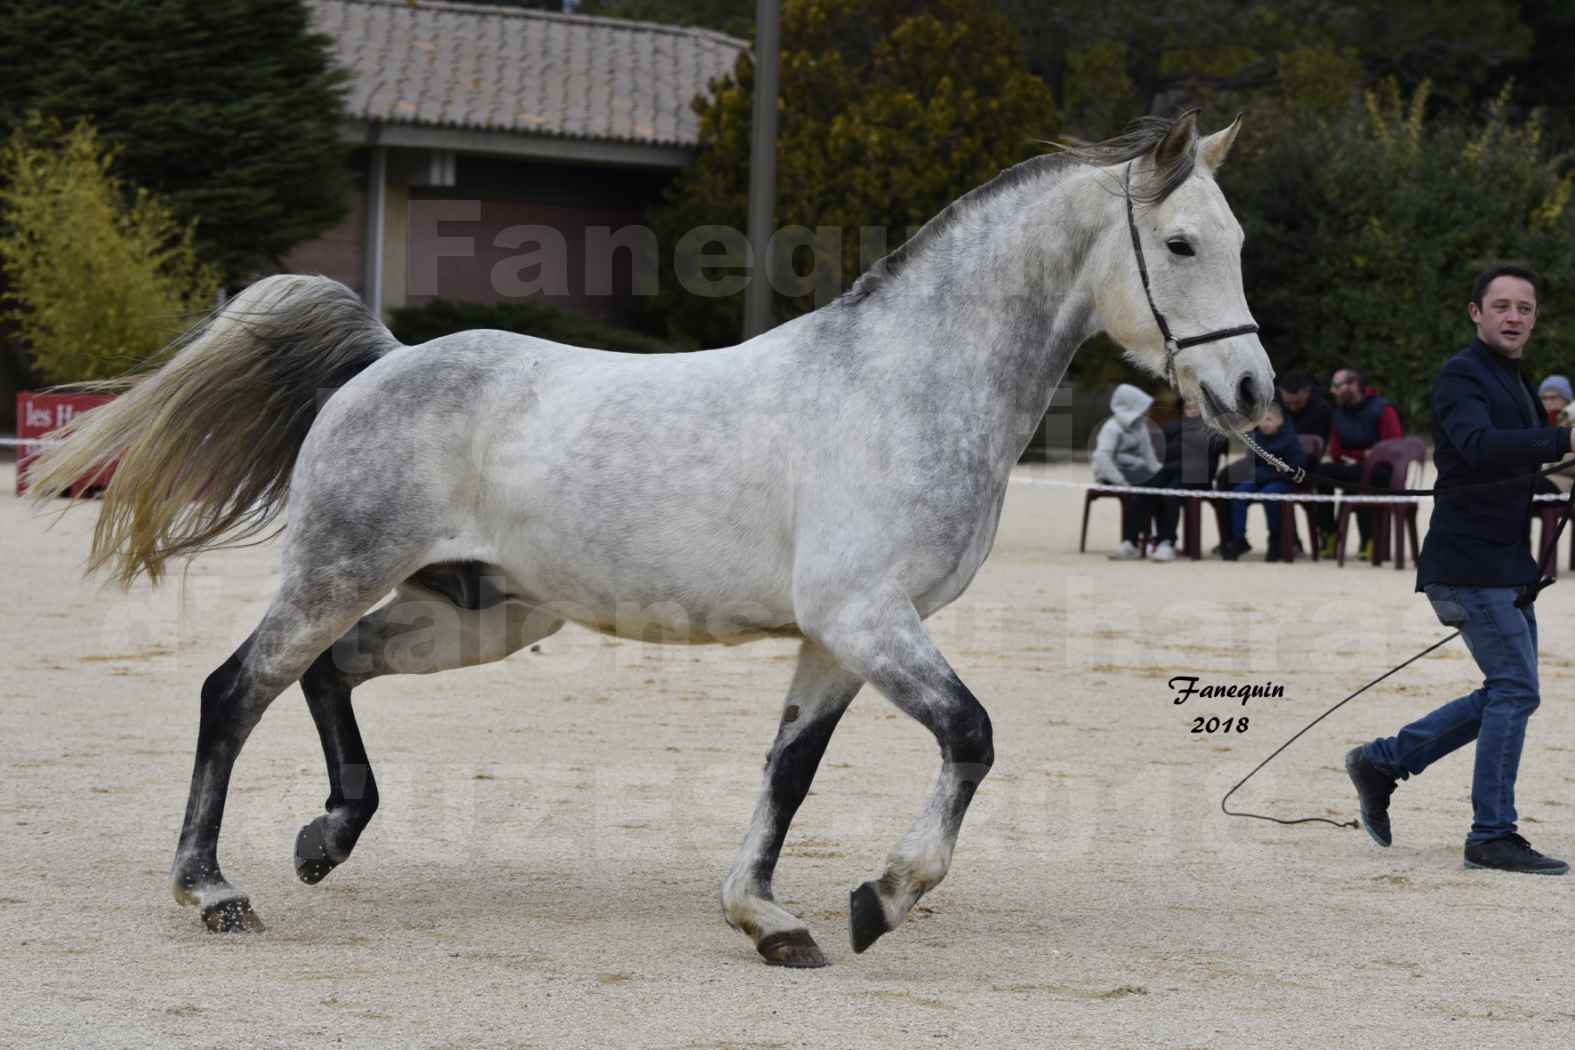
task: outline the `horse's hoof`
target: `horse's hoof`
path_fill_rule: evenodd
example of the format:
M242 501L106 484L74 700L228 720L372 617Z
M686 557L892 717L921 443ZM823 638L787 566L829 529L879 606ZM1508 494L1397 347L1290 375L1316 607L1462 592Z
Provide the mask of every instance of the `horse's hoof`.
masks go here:
M818 968L828 966L829 962L807 930L789 930L771 934L763 938L756 947L758 951L768 964L792 968Z
M337 862L329 858L321 824L317 819L301 828L295 844L294 855L295 870L301 881L307 884L317 884L337 866Z
M203 908L203 921L211 933L261 932L265 928L263 922L252 909L247 897L237 897Z
M884 912L873 882L866 882L850 894L850 935L852 947L855 953L862 953L888 931Z

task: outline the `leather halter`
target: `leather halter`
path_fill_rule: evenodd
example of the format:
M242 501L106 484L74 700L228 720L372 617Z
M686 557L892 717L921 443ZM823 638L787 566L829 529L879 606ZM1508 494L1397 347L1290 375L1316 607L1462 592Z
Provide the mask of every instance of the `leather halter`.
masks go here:
M1164 340L1167 354L1165 370L1167 382L1173 389L1177 388L1174 360L1180 352L1191 347L1259 331L1257 324L1246 324L1179 339L1175 338L1165 317L1155 303L1150 286L1150 280L1139 233L1135 220L1134 204L1131 192L1131 162L1125 168L1124 186L1126 212L1130 235L1143 289L1150 309Z

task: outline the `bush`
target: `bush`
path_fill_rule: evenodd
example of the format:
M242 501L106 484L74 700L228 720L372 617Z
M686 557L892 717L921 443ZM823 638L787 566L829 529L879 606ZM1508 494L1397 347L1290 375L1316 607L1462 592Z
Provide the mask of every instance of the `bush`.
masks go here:
M392 310L392 332L402 343L416 344L457 332L475 329L493 329L521 333L575 346L634 353L664 353L692 348L664 342L642 334L591 320L539 303L525 302L490 305L462 303L439 299L424 305Z
M1526 368L1537 376L1575 364L1575 311L1556 303L1575 291L1575 210L1568 207L1573 182L1563 159L1547 150L1537 117L1516 122L1507 113L1508 88L1477 122L1429 118L1426 84L1408 98L1389 83L1338 119L1311 121L1282 136L1251 163L1221 173L1249 236L1243 258L1250 298L1277 366L1325 374L1342 365L1360 366L1397 406L1411 431L1422 429L1430 421L1430 391L1440 366L1473 337L1466 310L1473 275L1498 260L1528 263L1544 275L1543 310Z
M111 173L116 154L104 146L92 126L82 122L67 132L51 121L33 119L15 133L0 154L0 254L7 280L5 316L26 343L35 372L46 382L59 383L114 378L152 358L200 314L212 309L218 289L217 274L198 258L194 245L195 224L181 225L163 202L141 189L131 190Z

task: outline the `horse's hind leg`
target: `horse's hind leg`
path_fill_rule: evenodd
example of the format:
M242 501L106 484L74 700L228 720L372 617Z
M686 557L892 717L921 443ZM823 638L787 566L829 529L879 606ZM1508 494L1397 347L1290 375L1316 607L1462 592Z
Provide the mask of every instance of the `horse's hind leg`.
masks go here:
M335 666L331 648L319 656L301 679L302 690L319 733L327 767L330 790L324 813L298 831L293 861L299 878L310 885L320 881L350 854L361 833L375 812L379 801L376 784L351 703L352 679Z
M912 603L896 594L884 600L849 602L804 618L806 633L815 635L843 665L877 687L887 698L930 730L940 745L943 766L926 807L890 856L880 878L863 884L851 893L850 931L853 950L861 952L903 920L918 899L942 880L948 870L959 829L973 795L994 762L993 733L988 715L930 640Z
M210 931L254 930L261 926L246 897L224 880L217 859L217 846L231 772L243 745L271 702L309 667L315 657L378 597L376 592L340 601L320 601L310 605L290 601L300 593L287 585L274 602L253 635L204 682L195 768L172 875L173 888L177 901L199 907Z
M454 605L454 599L474 598L473 593L440 596L415 587L405 587L385 606L364 617L331 648L319 655L300 682L319 734L326 762L330 791L324 812L299 830L293 858L299 878L314 885L347 860L378 806L378 792L351 704L351 690L370 679L387 674L431 673L498 660L557 631L564 621L549 613L512 601L490 601L485 593L468 608Z
M771 887L774 870L791 820L804 799L838 721L863 682L843 669L817 643L804 641L777 734L766 764L764 790L757 804L748 834L722 890L723 912L729 924L747 934L768 963L793 967L826 966L826 960L802 921L775 903Z

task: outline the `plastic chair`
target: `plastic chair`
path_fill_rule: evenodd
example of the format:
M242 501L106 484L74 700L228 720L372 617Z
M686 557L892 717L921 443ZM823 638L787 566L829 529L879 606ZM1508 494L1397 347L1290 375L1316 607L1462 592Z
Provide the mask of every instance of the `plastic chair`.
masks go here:
M1285 500L1280 502L1282 519L1280 532L1282 548L1281 552L1282 560L1288 563L1294 559L1296 535L1295 520L1295 508L1299 505L1302 509L1307 522L1310 539L1310 556L1315 561L1319 559L1320 534L1316 512L1316 503ZM1308 464L1315 464L1321 458L1325 444L1324 439L1317 435L1297 435ZM1309 481L1296 488L1297 493L1312 492L1315 486Z
M1420 546L1417 529L1417 503L1397 500L1393 503L1375 503L1363 504L1375 511L1371 564L1378 565L1393 551L1394 568L1404 570L1406 540L1408 536L1413 557L1419 556ZM1396 490L1407 488L1412 466L1420 468L1427 456L1426 447L1419 438L1407 436L1380 442L1370 449L1363 461L1361 485L1370 486L1373 471L1379 464L1388 464L1391 469L1389 488ZM1336 524L1337 565L1343 566L1345 545L1351 516L1358 505L1345 501L1340 507Z
M1114 498L1120 500L1120 535L1125 538L1130 515L1133 511L1132 501L1135 497L1131 494L1100 491L1091 489L1086 491L1079 545L1079 553L1086 552L1086 540L1092 504L1102 498ZM1138 548L1146 557L1147 533L1140 533L1138 540Z
M1559 517L1567 503L1560 501L1539 501L1533 503L1534 520L1540 521L1539 544L1534 550L1540 566L1548 543L1553 540ZM1575 522L1565 527L1570 531L1570 565L1575 570ZM1548 574L1550 578L1558 578L1558 559L1556 554L1548 560ZM1528 540L1529 538L1530 526L1528 522Z

